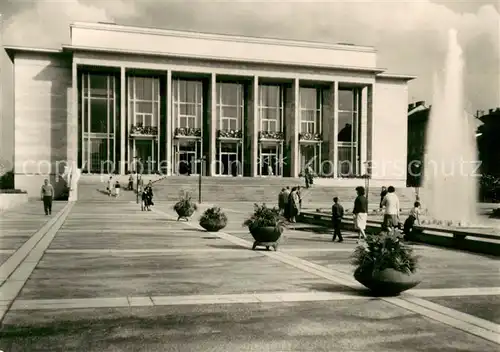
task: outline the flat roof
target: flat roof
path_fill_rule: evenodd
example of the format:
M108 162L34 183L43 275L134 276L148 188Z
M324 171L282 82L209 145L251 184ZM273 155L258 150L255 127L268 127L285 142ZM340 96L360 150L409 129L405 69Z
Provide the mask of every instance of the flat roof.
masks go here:
M383 78L387 79L402 80L409 81L417 78L417 76L401 74L385 73L386 72L375 75L378 78Z
M10 59L13 60L15 52L22 52L41 53L45 53L52 54L63 53L62 47L61 49L49 48L40 48L21 46L9 45L5 45L7 46L3 46L4 49L7 53Z
M86 47L67 45L62 46L63 51L71 52L76 51L101 52L106 53L120 53L132 55L145 55L182 58L191 58L191 55L185 55L164 53L122 50L111 48L104 48ZM373 68L349 66L335 66L314 64L312 67L343 70L363 72L371 72L376 74L386 71L382 68ZM240 60L236 59L215 57L211 58L199 58L198 60L205 61L210 60L232 62L239 62ZM301 64L275 62L276 65L297 66L305 66ZM258 63L257 61L249 61L247 62Z
M157 28L153 27L142 27L103 22L72 22L69 27L97 29L115 31L121 31L139 33L146 33L160 35L181 36L196 37L202 39L219 39L229 41L239 41L264 43L293 46L324 48L352 51L377 52L375 48L371 46L364 46L347 43L332 43L316 41L305 41L279 38L263 37L236 35L220 33L212 33L197 31L178 30Z

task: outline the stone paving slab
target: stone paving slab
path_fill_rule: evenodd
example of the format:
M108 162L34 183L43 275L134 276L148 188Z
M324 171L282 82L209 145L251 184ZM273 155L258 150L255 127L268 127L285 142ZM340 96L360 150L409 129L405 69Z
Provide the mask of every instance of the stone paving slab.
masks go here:
M307 291L327 286L335 290L346 290L321 278L294 268L281 265L257 252L249 251L219 252L193 252L186 251L176 253L152 254L145 253L133 254L45 254L25 285L18 299L82 298L97 297L171 295L247 293L273 291Z
M34 234L41 228L66 205L66 202L53 202L52 216L46 216L43 211L43 206L41 202L33 201L4 212L0 214L0 249L3 250L8 249L15 250L19 248Z
M495 323L500 325L500 295L486 295L484 296L465 296L443 297L426 298L428 301L469 314Z
M281 351L285 352L324 351L403 352L407 351L446 352L466 351L471 352L492 352L498 350L498 346L482 339L451 328L379 300L357 301L344 301L218 305L99 309L58 310L48 311L10 311L7 315L1 330L0 347L6 351L156 351L160 352L195 351Z

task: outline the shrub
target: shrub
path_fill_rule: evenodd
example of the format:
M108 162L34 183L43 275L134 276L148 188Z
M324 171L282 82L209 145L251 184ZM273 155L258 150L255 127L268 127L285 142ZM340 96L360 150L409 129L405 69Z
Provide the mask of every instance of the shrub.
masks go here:
M256 202L254 205L254 211L251 217L246 220L242 225L250 228L267 227L282 227L283 223L279 214L279 210L275 207L271 208L267 207L265 203L259 206Z
M200 225L201 226L206 229L219 230L225 228L227 224L228 219L225 213L218 207L212 207L204 211L199 221Z
M399 272L410 274L416 272L418 257L413 254L413 249L401 242L402 236L395 231L391 232L383 231L376 235L368 236L365 243L358 246L353 253L352 264L358 267L361 272L376 272L391 268Z
M0 189L0 194L25 194L28 192L18 189Z
M187 193L185 193L181 198L174 206L174 210L181 216L191 216L197 209L197 205L192 201L191 196Z
M9 190L14 188L14 172L11 170L0 176L0 189L5 190L5 189L9 189Z

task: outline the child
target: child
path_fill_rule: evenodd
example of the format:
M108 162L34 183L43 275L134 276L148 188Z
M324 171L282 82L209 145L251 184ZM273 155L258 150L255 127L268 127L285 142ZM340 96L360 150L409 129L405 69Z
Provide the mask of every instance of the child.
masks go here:
M338 235L338 242L343 242L343 239L340 228L341 228L341 223L344 215L344 211L343 206L339 204L339 200L338 197L334 197L333 200L334 203L332 207L332 224L334 231L332 241L336 241L335 240Z
M405 238L411 234L413 227L415 223L420 224L419 218L420 212L420 204L418 201L414 203L414 207L410 210L409 216L406 220L404 224L403 234L405 235Z
M115 197L119 197L120 191L121 186L120 185L119 181L117 180L114 186L115 190Z

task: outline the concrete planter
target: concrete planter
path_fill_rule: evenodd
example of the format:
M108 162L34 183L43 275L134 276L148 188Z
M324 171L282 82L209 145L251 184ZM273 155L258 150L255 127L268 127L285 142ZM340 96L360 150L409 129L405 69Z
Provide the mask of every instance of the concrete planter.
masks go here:
M175 210L178 215L178 219L177 220L183 219L187 220L194 214L195 210L193 207L189 207L191 208L176 208Z
M209 232L217 232L226 227L226 223L224 223L221 221L215 221L217 222L211 221L206 221L200 220L200 226Z
M419 275L415 273L409 274L399 272L393 269L386 269L381 271L371 272L372 271L364 272L357 268L354 274L354 278L370 290L376 296L396 296L403 292L416 286L422 281Z
M276 227L270 226L268 227L255 227L253 228L249 227L250 232L255 241L252 249L254 249L258 246L264 246L267 250L272 246L276 252L278 246L278 242L281 236L283 231L282 227Z

